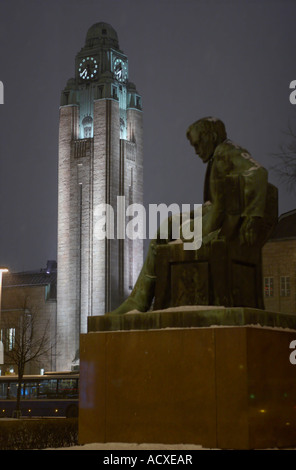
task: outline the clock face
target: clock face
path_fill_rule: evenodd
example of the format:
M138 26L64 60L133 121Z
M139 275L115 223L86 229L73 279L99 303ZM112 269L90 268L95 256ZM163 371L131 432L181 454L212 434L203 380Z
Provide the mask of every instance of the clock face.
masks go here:
M86 80L93 79L97 77L98 69L98 65L96 60L92 57L86 57L80 62L78 70L79 74L79 77L84 80Z
M127 64L122 60L118 58L114 60L114 71L115 77L117 80L122 82L126 80L127 78Z

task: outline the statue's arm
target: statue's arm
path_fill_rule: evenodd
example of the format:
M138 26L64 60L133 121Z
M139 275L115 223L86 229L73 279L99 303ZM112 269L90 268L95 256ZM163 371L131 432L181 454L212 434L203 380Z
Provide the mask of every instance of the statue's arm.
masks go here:
M242 174L244 190L244 205L242 215L244 217L263 217L264 213L266 198L268 179L268 174L266 169L258 164L251 167L246 171Z
M258 220L264 217L268 179L267 170L258 164L251 167L242 175L243 179L244 193L244 205L242 215L243 221L240 230L240 240L241 244L253 245L256 243L259 227Z
M208 236L210 233L218 231L222 226L225 216L225 165L218 158L214 160L209 184L210 184L211 201L206 201L203 206L202 213L203 216L202 221L202 226L203 238Z

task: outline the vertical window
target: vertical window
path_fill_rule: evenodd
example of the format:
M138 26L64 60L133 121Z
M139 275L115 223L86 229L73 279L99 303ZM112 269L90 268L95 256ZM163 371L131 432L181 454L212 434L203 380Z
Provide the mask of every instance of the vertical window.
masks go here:
M1 330L1 338L3 338L4 335L5 337L5 346L8 351L10 351L14 349L15 345L15 328L8 328L4 331L6 332L3 334L3 330ZM3 339L1 339L2 340L3 342Z
M14 349L15 345L15 328L9 328L8 331L8 350L10 351Z
M290 277L288 276L281 276L280 281L280 295L284 297L290 296Z
M5 330L1 329L0 332L0 341L1 341L5 344L5 348L10 351L14 349L15 345L15 328L6 328Z
M84 117L82 121L83 131L83 137L86 138L91 138L92 136L93 124L93 120L91 116L89 115L88 115Z
M51 288L50 284L49 284L45 286L45 301L47 301L50 297L50 286Z
M103 86L100 86L96 89L98 89L98 96L99 100L101 98L103 98Z
M64 99L65 103L63 104L68 105L69 103L69 91L65 92L64 93Z
M129 290L133 290L133 240L129 239L128 241L129 245ZM133 203L133 169L131 166L130 171L130 182L128 190L129 191L128 195L129 201L129 205L132 205Z
M1 383L0 386L0 399L7 399L8 389L8 384L7 382L5 383Z
M117 92L117 88L118 87L112 86L112 96L114 99L118 99Z
M265 297L273 297L274 293L274 281L273 277L265 277L264 280L264 293Z

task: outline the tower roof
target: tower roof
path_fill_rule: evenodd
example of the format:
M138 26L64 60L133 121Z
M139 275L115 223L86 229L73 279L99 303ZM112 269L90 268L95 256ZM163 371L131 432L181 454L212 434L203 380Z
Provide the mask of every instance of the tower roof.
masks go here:
M85 47L94 47L104 45L118 49L119 47L118 37L116 32L110 24L102 22L98 22L100 23L96 23L90 27L87 33Z

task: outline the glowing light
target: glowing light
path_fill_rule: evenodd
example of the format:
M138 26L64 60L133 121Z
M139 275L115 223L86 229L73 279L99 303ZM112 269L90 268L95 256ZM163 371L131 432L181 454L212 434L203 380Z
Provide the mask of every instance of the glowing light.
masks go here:
M8 271L9 270L5 267L0 267L0 324L1 322L1 311L2 299L1 301L2 293L2 279L3 273L7 273ZM0 339L0 364L4 364L4 346L2 341Z
M255 398L255 395L254 394L250 394L250 398L253 399Z
M55 409L55 413L59 412L58 411L58 409Z
M266 413L266 410L264 409L259 410L260 413Z

